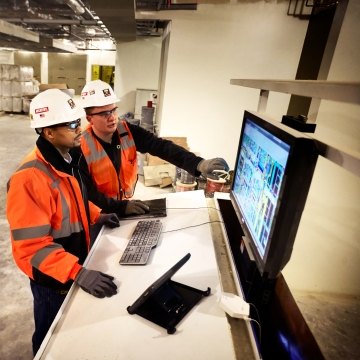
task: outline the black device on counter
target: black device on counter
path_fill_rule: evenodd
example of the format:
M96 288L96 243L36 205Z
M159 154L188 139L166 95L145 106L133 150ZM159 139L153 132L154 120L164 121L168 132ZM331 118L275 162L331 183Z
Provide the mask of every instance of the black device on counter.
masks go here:
M166 217L167 215L166 204L166 198L157 198L159 199L144 200L143 203L149 206L149 211L143 214L132 214L128 215L118 216L120 220L141 219L160 217Z
M209 287L204 291L170 280L171 278L189 259L191 255L188 253L164 274L145 290L140 296L132 305L127 307L128 314L137 314L158 325L167 329L168 334L173 334L176 330L176 326L191 309L200 301L202 297L209 295L211 290Z

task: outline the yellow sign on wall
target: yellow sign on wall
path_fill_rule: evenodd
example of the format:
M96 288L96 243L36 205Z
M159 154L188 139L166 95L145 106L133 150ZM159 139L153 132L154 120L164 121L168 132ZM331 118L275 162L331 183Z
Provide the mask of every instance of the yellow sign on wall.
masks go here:
M115 66L97 65L92 65L92 69L91 80L95 80L99 79L113 86L114 82L114 78Z
M101 68L100 65L92 65L91 80L95 80L100 79L100 72Z

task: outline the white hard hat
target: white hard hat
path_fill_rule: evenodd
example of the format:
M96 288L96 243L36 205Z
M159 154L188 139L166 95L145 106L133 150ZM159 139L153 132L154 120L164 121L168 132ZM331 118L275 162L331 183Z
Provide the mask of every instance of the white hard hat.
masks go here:
M81 92L81 100L80 104L83 108L104 106L108 105L113 104L120 101L115 94L113 90L109 84L103 81L99 80L91 81L85 85Z
M49 89L40 93L33 98L30 104L29 114L30 116L30 128L43 128L49 126L73 121L86 116L84 109L76 105L73 99L68 95L58 89Z

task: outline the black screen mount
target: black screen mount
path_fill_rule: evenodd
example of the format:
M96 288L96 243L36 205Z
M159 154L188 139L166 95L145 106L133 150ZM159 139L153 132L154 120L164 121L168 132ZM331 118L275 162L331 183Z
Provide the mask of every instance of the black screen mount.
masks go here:
M170 278L187 262L191 255L188 253L178 262L163 275L144 291L142 295L130 306L126 309L131 314L137 314L146 319L166 329L168 334L173 334L176 330L176 326L195 305L204 297L210 295L211 290L209 287L204 291L174 281Z

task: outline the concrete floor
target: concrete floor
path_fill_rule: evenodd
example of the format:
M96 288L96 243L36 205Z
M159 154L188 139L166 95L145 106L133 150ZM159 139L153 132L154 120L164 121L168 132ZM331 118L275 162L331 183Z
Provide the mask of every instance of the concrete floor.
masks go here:
M0 112L0 250L1 255L0 278L1 287L0 298L0 360L32 360L31 339L33 330L32 297L27 277L17 268L13 261L9 238L9 229L5 214L6 188L6 182L26 153L33 148L37 136L33 130L29 128L29 120L27 115L8 115ZM356 298L342 298L315 294L293 293L295 299L327 360L360 360L360 347L357 342L360 334L360 300ZM168 189L148 188L138 185L137 190L137 197L145 199L150 193L169 191Z
M5 213L6 191L6 184L8 179L24 156L28 152L33 148L37 136L33 130L29 128L29 120L28 116L22 115L6 115L0 112L0 231L0 250L1 256L0 279L1 284L0 301L0 359L15 360L27 360L32 359L32 355L31 338L33 331L32 295L30 290L28 278L18 269L13 260L9 237L9 229Z

